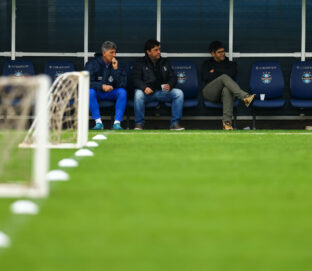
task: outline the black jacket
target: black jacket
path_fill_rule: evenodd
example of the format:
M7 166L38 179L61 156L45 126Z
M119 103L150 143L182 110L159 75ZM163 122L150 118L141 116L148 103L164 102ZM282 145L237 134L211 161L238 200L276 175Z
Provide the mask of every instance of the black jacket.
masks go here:
M218 77L223 74L228 74L226 75L230 76L234 81L236 76L237 70L237 66L236 62L229 61L227 57L223 62L217 62L212 58L210 58L210 59L204 62L202 70L202 78L205 85L209 83ZM214 73L210 73L210 69L214 69Z
M135 63L133 67L132 74L132 78L133 88L140 89L144 91L146 87L150 87L154 91L161 90L161 84L169 84L172 89L176 84L177 78L171 67L171 66L167 58L160 58L154 65L148 56L142 58Z
M127 84L127 71L119 61L118 65L118 69L116 70L113 69L112 64L107 65L104 61L102 55L97 53L95 54L93 59L92 59L86 63L85 70L89 71L90 75L90 88L97 90L102 90L102 85L104 84L113 86L113 88L125 88Z

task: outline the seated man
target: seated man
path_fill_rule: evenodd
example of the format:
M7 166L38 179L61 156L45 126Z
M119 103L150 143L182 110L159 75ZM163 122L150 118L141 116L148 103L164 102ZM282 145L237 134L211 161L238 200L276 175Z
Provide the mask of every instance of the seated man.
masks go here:
M211 43L209 48L212 56L213 57L206 61L205 60L202 71L202 75L205 86L203 89L203 94L204 98L211 102L217 103L222 101L223 105L223 130L233 130L232 125L233 108L234 98L236 97L244 102L247 107L253 102L255 95L250 95L246 92L241 89L238 84L234 81L237 71L237 66L235 62L229 61L225 55L225 51L224 47L222 43L218 41L215 41Z
M172 102L172 116L170 126L170 130L184 130L184 128L180 126L179 122L182 116L182 112L184 99L184 93L179 89L173 87L176 85L177 79L173 71L168 60L161 57L160 44L157 40L148 40L145 44L145 56L137 62L135 64L133 68L132 78L135 91L134 100L135 122L135 130L142 130L144 126L145 107L145 103L154 101L165 102Z
M102 45L102 54L95 54L94 58L86 63L85 69L90 72L90 93L89 97L91 114L96 123L92 130L103 130L104 128L101 118L98 101L103 100L107 100L116 101L115 112L115 119L113 127L114 130L124 130L119 123L122 121L126 106L127 100L127 94L125 88L127 81L127 71L121 67L115 57L117 48L115 43L110 41L105 41Z

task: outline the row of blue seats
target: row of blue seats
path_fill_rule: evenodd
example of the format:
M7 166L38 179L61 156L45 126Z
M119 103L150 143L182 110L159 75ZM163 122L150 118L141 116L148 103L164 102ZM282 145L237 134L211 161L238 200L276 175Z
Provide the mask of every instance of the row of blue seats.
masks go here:
M285 104L285 99L283 99L284 81L282 70L279 62L257 62L252 65L250 80L250 92L257 95L252 107L256 108L282 108ZM312 62L295 62L292 67L290 79L290 84L291 96L290 103L293 107L300 108L312 108ZM185 97L184 108L193 108L199 105L198 93L200 88L198 81L198 73L195 64L191 61L178 61L176 60L171 62L172 66L178 78L178 82L176 87L182 89ZM3 74L4 76L13 75L17 76L30 75L34 75L34 69L31 61L19 60L10 60L5 63ZM58 75L75 70L73 63L68 61L52 61L45 64L45 74L49 75L53 81ZM221 103L214 103L204 100L204 106L210 108L223 108ZM260 94L265 94L265 99L260 101ZM157 107L159 103L153 103L148 107ZM238 101L236 101L234 106L238 106ZM171 104L165 104L169 107Z
M35 75L34 67L31 61L25 60L9 60L5 62L3 70L3 76L7 76L11 75L19 77L20 76L24 76ZM52 81L53 81L60 75L66 72L70 72L75 71L75 68L73 63L69 61L50 61L45 64L45 68L44 73L50 76Z

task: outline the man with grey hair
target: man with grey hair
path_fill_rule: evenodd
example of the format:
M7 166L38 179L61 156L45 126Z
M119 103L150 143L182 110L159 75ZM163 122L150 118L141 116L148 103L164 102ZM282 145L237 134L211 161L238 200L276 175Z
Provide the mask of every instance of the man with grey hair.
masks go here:
M124 130L119 123L122 121L126 106L127 100L127 94L125 89L127 82L127 71L120 64L116 58L117 45L111 41L106 41L101 45L102 53L95 54L94 58L87 62L85 68L90 74L90 95L89 93L90 110L92 115L92 119L95 120L95 126L91 129L96 130L103 130L104 128L101 118L99 106L99 102L103 100L116 101L115 110L115 119L113 127L114 130Z

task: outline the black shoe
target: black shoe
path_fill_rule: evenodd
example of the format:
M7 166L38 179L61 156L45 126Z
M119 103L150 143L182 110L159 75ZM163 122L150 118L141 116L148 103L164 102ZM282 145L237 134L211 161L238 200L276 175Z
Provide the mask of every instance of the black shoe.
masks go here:
M135 127L134 130L143 130L143 125L139 123L137 123L136 125L135 123Z
M179 131L185 130L185 128L181 126L177 121L176 123L171 126L170 129L170 130L174 130Z

